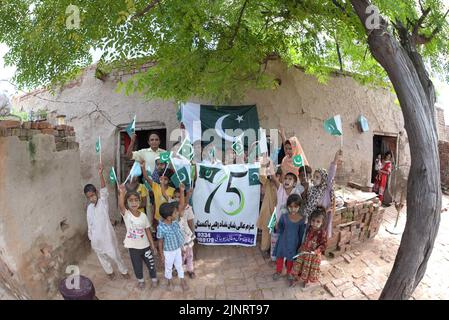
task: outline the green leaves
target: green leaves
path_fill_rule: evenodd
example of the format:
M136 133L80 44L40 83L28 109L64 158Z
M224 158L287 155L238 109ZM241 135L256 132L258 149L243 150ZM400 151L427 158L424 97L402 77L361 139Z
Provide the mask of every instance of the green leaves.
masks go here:
M368 48L365 30L348 1L338 1L344 10L338 7L330 0L277 1L273 0L250 1L198 0L193 2L180 0L148 1L144 0L86 1L60 0L4 0L0 6L0 41L11 47L5 59L8 64L18 66L15 80L22 90L44 85L51 86L62 84L78 76L82 69L91 63L90 48L103 49L102 69L125 68L139 66L148 61L157 62L154 66L117 87L126 94L141 93L148 99L157 98L185 101L195 95L220 104L241 99L250 88L276 88L275 75L270 73L270 58L278 57L289 66L299 66L325 83L331 73L341 68L336 46L339 46L344 71L351 72L354 78L360 82L388 86L388 78L384 71L373 58ZM419 49L435 70L449 78L449 38L449 27L442 0L422 0L423 8L432 8L419 34L430 37L437 26L440 30L427 45ZM418 20L422 13L414 0L372 0L390 22L401 21L405 24ZM68 29L66 8L71 4L79 7L80 29ZM35 6L30 12L30 4Z

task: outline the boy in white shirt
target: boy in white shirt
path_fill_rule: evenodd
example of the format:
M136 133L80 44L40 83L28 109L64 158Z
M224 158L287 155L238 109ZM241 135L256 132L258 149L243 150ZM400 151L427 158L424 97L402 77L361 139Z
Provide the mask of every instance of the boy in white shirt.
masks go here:
M119 271L124 278L129 278L128 271L119 253L118 244L115 232L110 220L108 210L108 192L103 175L103 167L100 162L99 172L101 187L98 198L98 192L94 185L88 183L84 188L84 193L89 202L87 209L88 237L91 242L92 249L94 250L105 272L112 281L115 277L111 261L117 265Z

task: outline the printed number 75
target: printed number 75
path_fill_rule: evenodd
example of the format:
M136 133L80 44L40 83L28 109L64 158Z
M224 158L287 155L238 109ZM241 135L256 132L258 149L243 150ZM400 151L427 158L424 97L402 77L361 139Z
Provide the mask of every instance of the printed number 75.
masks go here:
M240 190L234 187L231 187L232 182L232 178L241 178L246 176L248 172L247 171L245 172L230 172L230 175L226 191L228 193L235 193L239 198L240 204L242 200L242 194ZM204 211L207 213L210 213L210 210L211 204L216 193L222 184L222 183L215 188L208 198L206 202Z

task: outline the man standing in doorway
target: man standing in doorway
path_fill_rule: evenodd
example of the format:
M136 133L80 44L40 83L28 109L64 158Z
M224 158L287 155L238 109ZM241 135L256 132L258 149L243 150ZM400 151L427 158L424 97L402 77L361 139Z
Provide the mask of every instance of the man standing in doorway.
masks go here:
M142 149L137 151L133 151L137 135L133 134L131 137L131 141L126 153L126 158L140 162L145 161L145 163L149 168L152 174L156 169L155 160L159 158L159 154L166 151L163 149L159 148L160 144L160 138L158 134L154 132L150 132L148 138L148 143L151 148ZM154 205L154 199L153 190L151 190L151 187L147 186L150 196L152 200L147 202L146 212L150 222L150 227L153 233L155 230L154 225L155 227L154 214L155 210Z
M126 156L130 159L140 162L145 160L146 165L150 167L151 173L153 173L155 169L155 161L157 157L159 157L160 153L166 150L159 148L160 144L160 138L158 134L151 131L148 138L148 143L151 148L142 149L137 151L133 151L135 142L137 137L136 133L132 135L130 144L126 153Z

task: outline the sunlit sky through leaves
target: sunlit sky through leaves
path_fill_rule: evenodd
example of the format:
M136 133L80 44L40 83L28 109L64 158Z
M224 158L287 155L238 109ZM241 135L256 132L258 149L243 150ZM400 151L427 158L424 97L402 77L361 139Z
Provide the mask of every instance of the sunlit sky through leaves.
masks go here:
M6 53L8 51L8 47L4 44L0 44L0 93L4 92L11 97L16 94L20 94L19 93L11 82L15 71L15 67L7 66L4 65L3 57ZM438 97L437 106L445 110L445 120L447 125L449 125L449 84L443 82L437 79L433 79L437 91ZM91 50L92 55L94 63L98 61L101 55L101 50Z

